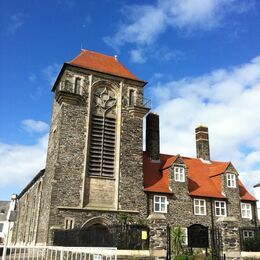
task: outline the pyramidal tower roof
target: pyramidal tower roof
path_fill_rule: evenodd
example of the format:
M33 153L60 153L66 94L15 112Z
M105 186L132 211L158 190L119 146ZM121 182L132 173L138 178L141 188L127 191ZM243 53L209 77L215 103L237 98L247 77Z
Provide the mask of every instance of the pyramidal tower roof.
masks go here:
M93 70L118 76L126 78L141 81L122 64L117 60L117 56L110 56L95 52L83 49L82 49L81 53L77 56L71 61L68 63L75 66Z

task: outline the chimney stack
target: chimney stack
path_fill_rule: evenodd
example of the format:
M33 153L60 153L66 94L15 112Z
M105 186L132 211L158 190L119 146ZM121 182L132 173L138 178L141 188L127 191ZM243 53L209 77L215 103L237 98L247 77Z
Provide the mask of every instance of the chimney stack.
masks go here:
M203 160L210 161L210 155L209 140L208 127L204 126L200 126L195 129L196 141L196 146L197 158L202 158Z
M153 113L149 113L146 118L146 151L148 155L149 158L154 161L159 161L160 159L160 143L159 124L159 115Z

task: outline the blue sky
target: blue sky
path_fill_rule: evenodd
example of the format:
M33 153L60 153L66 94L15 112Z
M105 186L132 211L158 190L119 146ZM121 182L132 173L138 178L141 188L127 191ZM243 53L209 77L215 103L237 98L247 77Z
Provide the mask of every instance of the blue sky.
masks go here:
M75 0L17 1L13 0L0 2L0 116L1 120L0 135L0 199L9 199L12 193L18 193L39 170L44 167L53 96L51 90L51 85L63 62L70 61L80 52L81 47L110 55L117 54L121 62L131 71L140 78L148 81L145 91L146 98L151 98L153 110L160 115L161 133L161 152L195 156L194 128L200 124L209 125L212 160L232 161L240 174L241 178L251 191L252 186L260 181L260 114L260 60L260 2L251 0L175 0L153 1L114 1L110 0L98 1L91 0L85 1Z

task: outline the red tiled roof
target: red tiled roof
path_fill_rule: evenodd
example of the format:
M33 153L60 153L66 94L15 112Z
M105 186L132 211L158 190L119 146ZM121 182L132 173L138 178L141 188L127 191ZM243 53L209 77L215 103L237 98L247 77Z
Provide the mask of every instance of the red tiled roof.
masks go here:
M250 201L256 201L256 198L249 193L246 189L242 182L239 179L238 181L238 185L239 189L240 197L241 200Z
M168 175L166 174L162 174L161 169L165 161L169 157L173 157L169 155L160 154L160 162L156 162L150 161L146 153L145 152L143 156L144 164L143 163L144 171L144 190L146 191L150 191L168 193L172 193L172 192L169 188Z
M208 197L217 198L226 198L221 192L221 174L225 172L226 168L229 166L230 162L221 162L211 161L211 163L204 162L199 159L195 158L181 157L188 168L188 184L189 194L192 196ZM152 192L172 193L172 192L169 186L169 175L170 171L169 168L172 164L176 160L177 156L168 155L160 154L160 162L158 163L150 161L146 153L145 152L143 157L144 163L144 190ZM250 194L239 180L238 184L239 188L240 196L241 200L250 200L255 201L256 199Z
M95 52L87 50L82 50L82 51L77 57L72 60L69 64L74 65L80 67L89 69L114 75L135 80L139 80L138 78L127 69L114 57Z

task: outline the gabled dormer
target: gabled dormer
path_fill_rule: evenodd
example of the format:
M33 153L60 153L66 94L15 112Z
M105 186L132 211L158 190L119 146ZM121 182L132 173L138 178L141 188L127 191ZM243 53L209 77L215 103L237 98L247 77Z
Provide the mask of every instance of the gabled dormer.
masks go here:
M231 193L235 193L239 194L238 181L238 173L230 161L226 168L221 175L221 192L227 196Z
M182 200L184 199L188 199L188 168L184 161L184 159L179 155L178 155L168 159L163 166L162 169L163 174L168 174L169 185L169 189L172 190L173 193L177 200L178 199Z

